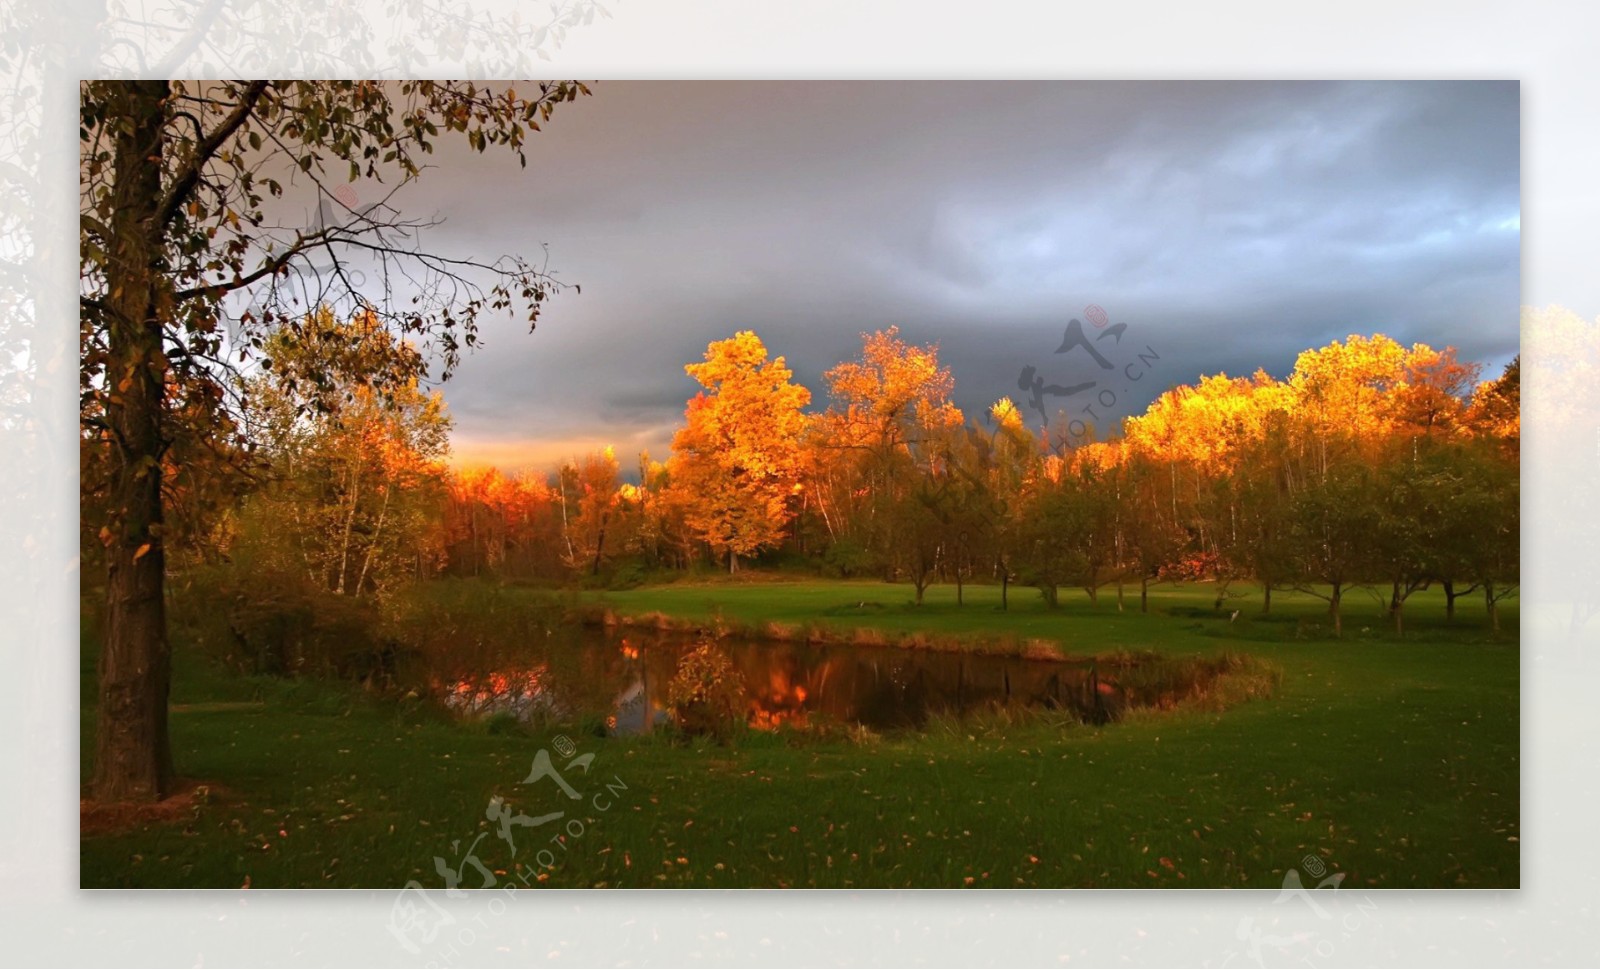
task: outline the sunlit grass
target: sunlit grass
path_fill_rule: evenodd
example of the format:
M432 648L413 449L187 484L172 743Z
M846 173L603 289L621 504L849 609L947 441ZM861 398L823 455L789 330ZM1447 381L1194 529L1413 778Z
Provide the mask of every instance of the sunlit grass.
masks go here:
M1221 594L1213 583L1165 584L1150 587L1147 612L1140 612L1138 586L1127 587L1120 610L1112 587L1102 590L1097 604L1084 594L1063 591L1059 610L1048 609L1036 589L1012 586L1006 609L1001 609L1002 591L996 585L966 585L959 605L955 586L930 586L922 606L913 603L909 586L868 580L846 581L789 580L768 582L686 583L585 594L584 600L630 617L678 617L736 623L750 633L773 623L788 629L869 630L854 637L887 639L888 634L942 635L977 644L1034 639L1055 641L1071 655L1094 655L1121 649L1184 652L1215 649L1217 639L1275 643L1333 638L1326 602L1304 592L1274 591L1271 612L1263 614L1259 588L1237 584ZM1500 603L1501 634L1496 638L1487 628L1483 603L1472 596L1458 600L1455 620L1446 622L1443 592L1432 590L1414 593L1405 606L1405 635L1396 635L1382 601L1375 596L1347 592L1343 610L1344 641L1516 642L1517 601Z

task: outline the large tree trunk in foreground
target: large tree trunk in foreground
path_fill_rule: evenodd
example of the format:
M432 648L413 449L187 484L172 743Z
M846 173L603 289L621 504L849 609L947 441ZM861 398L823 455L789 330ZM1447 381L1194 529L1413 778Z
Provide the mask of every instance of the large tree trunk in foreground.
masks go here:
M162 189L160 166L166 81L140 81L127 84L127 126L117 134L115 151L116 207L113 249L107 272L109 402L106 413L115 459L111 497L113 516L107 537L108 595L105 634L99 665L99 704L96 721L94 795L101 800L158 800L170 793L173 772L167 724L170 659L165 625L161 482L163 399L167 374L158 309L160 227L155 224Z

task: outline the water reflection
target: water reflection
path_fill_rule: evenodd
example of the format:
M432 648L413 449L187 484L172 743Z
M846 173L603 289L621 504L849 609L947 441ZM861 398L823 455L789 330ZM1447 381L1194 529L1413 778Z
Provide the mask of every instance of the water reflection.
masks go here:
M445 700L448 707L464 716L486 716L499 713L506 713L528 721L539 715L560 716L564 709L557 702L558 692L553 690L548 665L540 664L529 668L494 671L480 676L468 676L457 680L447 689Z
M1094 723L1116 719L1128 705L1158 702L1125 685L1121 671L1091 664L867 646L742 641L729 639L717 643L733 664L745 720L753 729L804 728L819 720L884 730L921 728L934 713L960 715L1005 706L1042 707L1069 710ZM459 672L436 681L451 709L470 717L508 714L521 720L553 722L592 718L619 736L644 732L672 720L666 693L681 659L698 641L680 634L610 628L574 627L552 631L546 642L527 647L525 661L479 672Z

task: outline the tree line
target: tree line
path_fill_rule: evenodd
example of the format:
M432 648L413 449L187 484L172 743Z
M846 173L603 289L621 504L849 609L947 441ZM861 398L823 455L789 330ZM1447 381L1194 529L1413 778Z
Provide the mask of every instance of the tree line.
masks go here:
M1354 336L1301 354L1288 378L1210 376L1169 390L1104 441L1057 426L1031 431L1009 398L972 420L953 403L954 383L935 346L910 344L893 328L863 335L861 355L826 372L826 406L810 412L811 394L752 331L714 342L686 371L699 385L664 462L641 453L631 482L609 447L566 461L548 474L448 468L449 415L438 392L424 392L405 357L416 352L368 314L343 322L324 309L267 340L272 367L245 382L241 437L251 443L246 469L173 505L210 504L181 548L190 556L352 597L382 597L406 583L446 574L622 586L670 572L777 564L909 583L918 603L933 583L997 583L1008 606L1014 584L1035 588L1052 608L1074 588L1095 601L1112 589L1119 609L1134 588L1142 611L1155 580L1202 579L1218 583L1218 605L1253 583L1267 612L1275 591L1298 590L1323 598L1338 634L1343 602L1357 588L1379 592L1398 631L1411 594L1438 584L1452 618L1459 598L1477 593L1491 625L1518 580L1518 361L1491 382L1449 349L1402 345L1384 335ZM397 369L406 379L375 382L371 375ZM194 470L173 467L168 480L180 482Z

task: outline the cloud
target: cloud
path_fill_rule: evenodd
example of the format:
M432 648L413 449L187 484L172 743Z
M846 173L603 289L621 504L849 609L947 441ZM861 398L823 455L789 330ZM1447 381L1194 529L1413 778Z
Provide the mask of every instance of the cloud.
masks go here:
M1014 389L1021 366L1047 362L1067 319L1098 302L1162 357L1149 385L1124 399L1135 409L1165 387L1212 371L1285 373L1300 350L1355 332L1382 330L1401 340L1453 345L1496 368L1518 350L1519 92L1515 82L1190 83L1172 82L603 82L591 98L562 107L531 143L529 168L471 153L445 151L406 204L447 217L429 244L479 257L548 248L552 267L583 290L556 297L531 336L519 324L495 323L446 389L462 442L527 443L528 455L647 440L659 454L695 385L681 370L712 340L754 328L824 403L823 370L859 350L859 332L897 324L911 341L939 342L956 375L958 400L971 411Z

